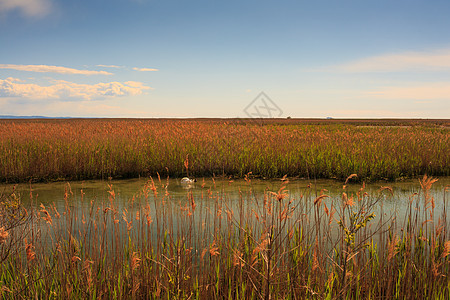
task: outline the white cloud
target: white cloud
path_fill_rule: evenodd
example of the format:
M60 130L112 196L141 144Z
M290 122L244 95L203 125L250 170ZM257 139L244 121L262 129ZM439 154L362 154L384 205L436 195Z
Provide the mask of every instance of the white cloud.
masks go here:
M52 10L52 4L50 0L0 0L0 13L2 12L6 13L14 10L18 10L24 15L28 17L43 17L49 14Z
M355 72L388 72L411 71L435 71L450 70L450 49L444 50L429 52L408 52L396 54L388 54L370 57L358 60L344 64L330 67L322 70L334 71Z
M142 82L128 81L127 82L123 82L127 85L131 87L138 88L145 88L145 86Z
M96 67L111 68L123 68L122 66L112 65L104 65L100 64L95 66L98 66Z
M64 67L59 66L39 65L24 65L4 64L0 64L0 69L9 69L21 71L35 72L46 73L72 74L87 75L113 75L113 73L102 71L82 70Z
M117 97L140 95L146 90L152 89L139 82L129 81L124 83L116 82L99 83L90 85L91 84L80 84L64 81L55 81L55 84L48 86L42 86L31 83L27 83L15 78L8 78L4 80L0 80L0 97L16 97L28 99L52 99L72 101L83 100L93 100Z
M133 67L133 70L143 72L159 71L158 69L152 68L143 68Z

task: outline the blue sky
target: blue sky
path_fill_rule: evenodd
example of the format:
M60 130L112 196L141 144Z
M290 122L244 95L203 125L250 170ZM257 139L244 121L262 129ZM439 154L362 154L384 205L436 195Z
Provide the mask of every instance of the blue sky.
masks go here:
M0 114L87 117L246 117L244 110L263 90L282 111L282 117L391 118L450 118L450 1L386 0L372 1L352 0L278 1L252 0L230 1L122 0L0 0Z

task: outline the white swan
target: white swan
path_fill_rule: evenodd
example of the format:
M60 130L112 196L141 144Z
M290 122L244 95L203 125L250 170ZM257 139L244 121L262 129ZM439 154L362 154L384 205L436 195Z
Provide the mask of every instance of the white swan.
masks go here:
M190 179L187 177L183 177L181 180L181 184L190 185L188 184L192 184L197 181L195 180L197 179Z

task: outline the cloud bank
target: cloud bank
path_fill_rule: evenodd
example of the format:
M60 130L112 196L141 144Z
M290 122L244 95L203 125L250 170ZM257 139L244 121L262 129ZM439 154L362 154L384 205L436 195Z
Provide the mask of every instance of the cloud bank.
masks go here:
M0 64L0 69L9 69L21 71L35 72L44 73L51 73L68 74L91 75L113 75L113 73L102 71L82 70L64 67L60 66L38 65L24 65L4 64Z
M443 50L425 53L423 52L408 52L397 54L390 54L370 57L328 68L326 70L350 72L390 72L413 71L441 71L450 70L450 49L446 50Z
M397 86L381 88L376 91L369 92L368 95L378 99L399 99L422 100L450 100L450 82L437 82L435 83L417 83L406 86Z
M0 80L0 97L16 97L28 99L51 99L71 101L84 100L96 100L117 97L140 95L146 90L152 89L149 87L140 82L128 81L123 83L117 82L112 82L92 84L81 84L65 81L55 81L55 84L48 86L42 86L31 83L27 83L19 79L13 78L10 77L4 80Z
M0 0L0 13L7 13L11 11L17 10L25 16L28 17L43 17L49 14L52 10L52 4L50 0Z

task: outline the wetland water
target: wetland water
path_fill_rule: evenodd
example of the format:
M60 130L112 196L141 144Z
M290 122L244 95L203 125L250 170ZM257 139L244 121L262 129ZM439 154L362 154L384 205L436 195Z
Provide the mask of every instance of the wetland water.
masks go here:
M368 214L375 213L375 217L357 239L363 241L373 236L373 242L385 249L387 238L380 235L387 230L399 233L405 228L408 220L415 222L417 228L425 226L447 227L447 187L450 183L450 176L436 181L429 191L429 199L435 198L433 211L429 202L425 206L425 196L418 179L394 183L380 182L366 185L363 193L359 191L363 184L349 184L343 190L343 182L328 180L294 180L285 185L288 196L279 202L272 192L277 193L284 183L280 180L222 180L202 179L188 187L181 185L180 179L158 180L139 179L111 181L62 182L45 184L31 184L20 184L15 187L15 194L19 196L26 207L33 210L36 222L33 231L39 234L41 248L50 251L56 246L55 241L83 240L89 250L95 248L99 242L113 258L119 247L125 247L124 241L146 245L162 245L169 236L173 244L177 241L187 241L197 255L195 259L199 259L200 250L211 244L218 235L225 237L231 235L237 238L242 231L250 232L257 240L270 227L280 231L284 237L295 228L301 229L307 244L312 244L315 236L323 237L326 249L331 253L343 236L338 222L343 220L348 226L351 213L364 211ZM354 203L351 207L343 205L343 191L349 199L354 197ZM281 221L285 205L290 205L286 225ZM1 185L0 189L5 193L12 192L13 185ZM330 196L315 206L315 200L322 193ZM371 200L379 200L373 208L366 209ZM358 194L368 193L362 201L358 202ZM390 186L393 193L388 190L379 191L381 186ZM406 217L409 211L411 218Z
M130 204L145 200L155 201L154 194L150 187L151 183L148 178L108 181L58 182L57 183L19 184L15 186L15 190L26 206L30 206L32 201L38 207L41 203L45 206L54 204L58 211L64 211L66 203L73 209L80 209L88 207L92 201L98 205L107 205L111 197L110 191L114 191L115 203L116 207L120 209L126 208L131 214L133 209ZM243 198L245 205L256 206L258 202L263 201L265 191L277 192L282 184L281 180L259 180L253 179L249 182L242 180L226 180L205 178L187 187L180 184L180 179L169 179L153 180L158 193L156 201L163 200L182 205L188 203L188 195L191 194L197 203L201 203L206 209L213 209L214 199L220 199L223 205L236 209ZM398 217L402 217L411 199L423 200L423 193L418 179L412 179L401 182L381 182L366 184L364 191L375 199L380 199L378 208L383 208L384 214L390 213L396 213ZM321 192L331 197L323 201L338 208L344 191L348 196L355 195L361 189L362 185L349 183L344 190L342 182L330 180L292 180L287 184L286 189L289 194L288 199L295 201L304 201L307 208ZM442 177L430 188L430 197L435 197L435 214L441 214L448 195L445 188L450 186L450 177ZM2 184L0 190L5 193L11 193L13 185ZM381 186L390 186L393 191L393 196L387 191L380 192ZM415 192L419 195L412 196Z

